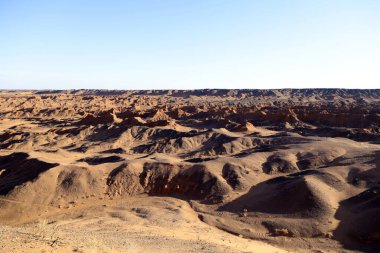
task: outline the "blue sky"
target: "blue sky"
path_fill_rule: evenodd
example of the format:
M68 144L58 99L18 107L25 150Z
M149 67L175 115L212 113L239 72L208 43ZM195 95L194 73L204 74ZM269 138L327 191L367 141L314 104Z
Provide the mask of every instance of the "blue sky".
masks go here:
M63 0L59 1L45 0L0 0L0 89L62 89L85 88L124 89L161 89L170 88L183 89L206 88L280 88L287 87L300 88L321 87L380 88L380 0L180 0L109 0Z

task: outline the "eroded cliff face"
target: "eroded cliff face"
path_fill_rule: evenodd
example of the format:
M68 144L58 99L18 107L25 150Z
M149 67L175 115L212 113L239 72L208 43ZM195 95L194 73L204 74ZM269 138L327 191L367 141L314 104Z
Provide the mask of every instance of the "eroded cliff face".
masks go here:
M207 127L206 122L211 126L226 127L236 124L244 124L248 121L256 125L270 125L274 126L287 123L295 125L311 125L319 127L376 128L380 120L380 109L378 103L380 94L379 90L352 90L328 89L306 90L210 90L188 91L95 91L88 90L66 91L45 91L17 93L7 92L2 92L0 97L2 106L0 112L3 118L39 118L52 119L56 118L72 120L79 119L77 125L107 124L124 122L129 127L133 125L168 125L172 122L178 121L185 125L198 123Z
M171 196L188 200L204 221L221 229L250 238L275 240L278 235L308 238L332 237L353 248L367 242L371 248L378 246L378 219L376 213L380 207L377 200L377 185L380 181L378 157L380 150L380 90L359 90L319 89L313 90L233 90L163 91L99 91L95 90L0 92L0 196L12 200L60 208L67 205L78 205L82 199L97 200L123 198L133 195ZM11 204L0 202L3 207L0 216L12 222ZM362 228L355 232L349 221L354 216L371 229ZM359 210L368 208L364 216Z

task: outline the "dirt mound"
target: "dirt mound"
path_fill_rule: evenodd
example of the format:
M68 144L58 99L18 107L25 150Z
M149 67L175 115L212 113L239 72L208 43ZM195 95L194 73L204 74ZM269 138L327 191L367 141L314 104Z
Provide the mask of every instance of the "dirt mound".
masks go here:
M376 186L380 184L380 160L379 156L380 152L376 152L372 155L368 157L374 157L374 159L370 159L369 161L365 162L365 164L371 166L369 167L371 168L367 169L363 166L357 167L359 166L354 166L349 172L347 178L348 182L358 187L372 187Z
M226 205L222 210L240 211L244 209L248 209L248 211L295 216L298 217L318 217L323 216L332 211L332 203L322 190L332 187L339 188L333 190L337 191L342 190L342 183L332 175L313 170L309 170L285 176L277 177L264 182L252 187L249 192L231 203Z
M59 203L66 204L74 200L79 201L77 200L90 195L99 194L99 189L101 185L98 178L97 179L96 174L92 174L88 168L82 167L62 167L58 174L56 178L55 193L56 196L63 196L54 198L52 204Z
M290 173L295 172L299 170L297 165L295 161L296 161L295 156L290 154L286 154L276 153L268 157L266 162L262 164L263 173L264 172L268 174L285 173Z
M176 119L182 119L190 115L190 114L183 110L179 108L175 108L171 115Z
M98 172L90 171L88 168L70 165L59 165L51 169L42 172L33 180L17 186L10 191L5 198L0 199L0 219L6 224L12 224L21 222L24 220L33 219L38 217L50 210L70 209L78 205L85 200L90 199L95 199L103 198L103 186L106 185L101 183L101 178Z
M356 243L375 244L380 250L380 219L379 215L380 209L380 185L377 185L355 196L343 201L340 208L337 213L337 218L341 220L340 224L337 229L336 232L337 237L345 243L347 243L352 247L360 249L362 247Z
M78 125L95 125L102 124L119 123L123 121L117 117L113 112L113 110L109 110L111 111L107 111L101 112L95 115L90 113L89 112L86 116L76 123Z
M240 190L244 189L247 185L247 182L245 182L243 174L247 174L247 169L246 171L243 167L236 164L226 163L223 167L222 171L222 175L223 177L230 186L235 190Z
M219 199L230 190L230 187L221 181L219 177L210 172L205 166L201 165L185 166L187 165L176 165L165 163L145 163L142 168L127 164L119 167L113 171L109 176L108 185L110 193L115 194L133 194L145 192L154 195L167 195L178 194L186 197L200 199Z
M297 165L301 170L308 169L313 169L318 168L322 166L325 166L337 159L345 154L345 150L341 148L337 148L339 149L334 149L320 150L322 151L317 150L308 152L304 152L297 154L298 159L297 164Z
M137 194L144 193L144 189L140 182L140 176L142 172L142 168L138 166L134 166L130 164L126 163L118 167L111 172L107 179L107 185L108 187L107 192L113 196L122 195L133 195Z
M169 121L173 119L168 115L161 109L159 109L159 111L158 109L150 119L151 122L165 121Z
M41 173L54 167L58 165L57 163L49 163L33 158L29 158L29 154L17 152L6 156L0 157L0 194L3 195L8 194L13 189L17 186L20 186L27 182L35 180Z
M308 170L284 176L278 177L260 183L250 189L247 193L236 199L219 207L216 211L228 213L221 219L209 219L212 224L225 230L252 238L262 238L250 227L253 227L264 234L267 233L274 237L282 236L293 237L303 237L303 238L332 236L335 211L339 204L339 196L348 190L345 183L334 176L330 174L314 170Z

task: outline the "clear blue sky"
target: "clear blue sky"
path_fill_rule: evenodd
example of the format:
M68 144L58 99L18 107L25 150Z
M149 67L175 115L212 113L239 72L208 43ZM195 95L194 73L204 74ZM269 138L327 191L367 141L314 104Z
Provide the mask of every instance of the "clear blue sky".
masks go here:
M0 0L0 89L39 88L61 89L78 88L132 89L173 88L184 89L201 88L253 88L316 87L380 88L380 0L159 0L101 0L23 0Z

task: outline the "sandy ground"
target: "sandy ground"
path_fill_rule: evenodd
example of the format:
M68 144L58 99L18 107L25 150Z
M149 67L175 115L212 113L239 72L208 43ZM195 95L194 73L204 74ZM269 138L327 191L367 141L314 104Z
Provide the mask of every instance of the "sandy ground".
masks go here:
M21 226L0 226L0 252L6 252L178 252L179 249L186 252L288 252L261 242L235 236L201 222L197 217L197 213L193 211L186 201L165 197L130 197L132 198L109 201L103 201L90 206L75 207L61 212L57 215L43 215L33 222Z

